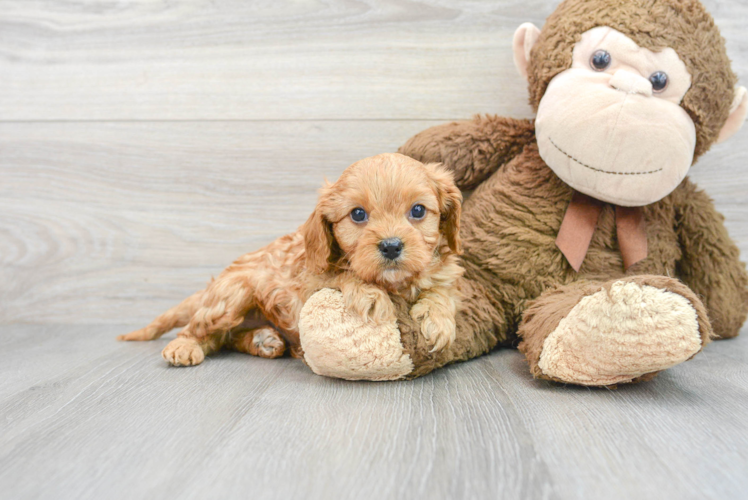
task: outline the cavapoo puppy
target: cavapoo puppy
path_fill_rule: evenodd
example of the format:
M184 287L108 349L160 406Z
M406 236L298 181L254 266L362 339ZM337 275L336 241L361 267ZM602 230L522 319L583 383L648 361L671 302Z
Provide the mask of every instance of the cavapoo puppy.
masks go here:
M300 355L298 324L301 309L307 299L322 287L341 290L349 311L373 322L393 321L395 312L388 294L402 295L412 306L410 314L421 326L422 333L433 350L441 350L455 339L455 316L459 298L456 282L463 272L456 257L460 252L459 226L462 196L454 184L450 173L437 164L426 165L400 154L383 154L359 161L347 168L336 182L322 187L316 209L297 232L280 238L262 249L242 256L201 290L158 317L149 326L117 338L121 340L153 340L179 325L185 328L163 350L162 356L173 365L195 365L204 361L204 356L225 346L247 353L268 358L281 356L288 345L293 355Z

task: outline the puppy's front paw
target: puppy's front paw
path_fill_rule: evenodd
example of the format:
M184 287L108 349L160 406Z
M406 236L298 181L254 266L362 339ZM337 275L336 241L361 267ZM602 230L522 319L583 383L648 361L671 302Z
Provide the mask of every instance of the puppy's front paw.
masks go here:
M175 366L193 366L202 363L205 357L204 351L197 340L191 338L179 337L170 342L162 351L162 356L166 361Z
M395 319L394 307L387 293L381 289L371 286L362 286L357 288L353 288L343 291L346 302L346 309L351 313L361 318L365 321L369 321L375 324L382 324L390 322Z
M410 314L413 319L420 324L421 333L431 348L430 352L434 352L439 351L451 345L454 341L456 337L456 325L454 315L450 314L449 311L443 310L436 305L424 301L416 303L410 310Z

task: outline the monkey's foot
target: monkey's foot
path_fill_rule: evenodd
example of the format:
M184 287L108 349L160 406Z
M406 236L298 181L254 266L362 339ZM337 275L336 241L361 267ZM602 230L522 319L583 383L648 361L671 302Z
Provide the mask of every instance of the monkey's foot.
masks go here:
M324 289L315 293L305 304L301 312L299 324L300 340L305 362L318 375L354 380L395 380L403 378L414 370L413 362L401 343L401 336L395 320L386 323L366 322L359 315L348 311L342 293L331 289Z
M545 293L526 310L519 332L523 339L519 349L526 354L533 374L537 377L568 383L590 386L606 386L651 378L659 372L689 359L699 352L708 341L711 331L704 306L690 289L676 280L659 276L640 276L602 283L578 282Z

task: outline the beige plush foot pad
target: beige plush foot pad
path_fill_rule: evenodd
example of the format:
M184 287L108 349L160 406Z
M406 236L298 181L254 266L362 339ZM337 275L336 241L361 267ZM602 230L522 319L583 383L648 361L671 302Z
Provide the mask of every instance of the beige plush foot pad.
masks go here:
M538 365L544 374L555 379L582 385L604 386L631 381L641 375L666 369L690 358L700 350L702 345L696 311L690 301L679 294L651 286L621 281L613 284L609 291L603 290L583 298L558 325L556 329L545 339Z
M299 326L301 346L304 352L304 359L315 374L351 380L396 380L404 377L413 371L414 367L410 357L404 350L400 338L400 333L395 322L376 327L345 311L343 295L338 291L330 289L323 289L312 296L305 304L301 312Z

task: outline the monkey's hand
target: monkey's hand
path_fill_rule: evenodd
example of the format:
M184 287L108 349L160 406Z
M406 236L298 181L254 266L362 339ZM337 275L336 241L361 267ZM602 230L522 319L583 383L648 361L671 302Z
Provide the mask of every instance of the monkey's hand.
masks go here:
M718 338L730 338L738 335L748 313L748 274L740 259L739 249L730 237L724 224L724 217L717 212L711 199L703 191L699 191L690 181L685 181L673 195L677 203L677 227L682 252L682 256L677 268L678 277L694 291L706 306L713 331Z
M328 288L320 290L310 297L301 310L299 325L300 342L303 349L305 362L317 374L332 377L354 380L397 380L407 377L414 369L414 363L401 342L401 335L396 321L379 325L363 321L360 316L350 314L345 305L345 299L342 292Z

